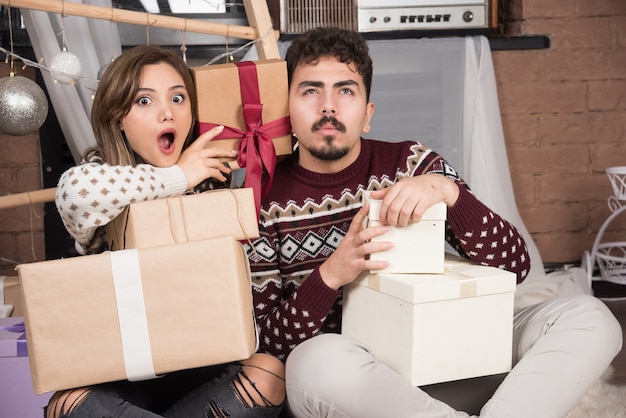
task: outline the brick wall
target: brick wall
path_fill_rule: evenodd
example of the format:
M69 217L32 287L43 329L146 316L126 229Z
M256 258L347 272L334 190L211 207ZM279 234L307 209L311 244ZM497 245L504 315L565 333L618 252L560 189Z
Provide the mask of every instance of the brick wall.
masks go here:
M610 213L606 199L613 193L604 169L613 166L626 166L626 0L513 0L510 5L508 31L513 34L546 35L550 37L550 49L537 50L494 51L493 56L505 137L515 194L520 213L538 247L544 262L579 262L585 250L591 249L598 230ZM608 239L626 241L626 214L609 229Z
M28 262L44 259L43 204L0 209L0 275L16 275L14 262ZM0 132L0 197L12 194L37 190L42 187L39 135L12 136ZM24 70L18 64L15 69L17 75L34 79L35 73L31 66ZM0 65L0 77L8 76L10 67L2 61Z

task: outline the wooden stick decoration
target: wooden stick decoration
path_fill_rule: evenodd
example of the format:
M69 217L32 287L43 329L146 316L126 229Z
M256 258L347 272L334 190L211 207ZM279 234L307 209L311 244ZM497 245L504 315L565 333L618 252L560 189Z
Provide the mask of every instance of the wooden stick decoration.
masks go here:
M55 198L56 188L48 188L35 191L13 194L0 197L0 209L10 208L25 205L42 203L54 201Z

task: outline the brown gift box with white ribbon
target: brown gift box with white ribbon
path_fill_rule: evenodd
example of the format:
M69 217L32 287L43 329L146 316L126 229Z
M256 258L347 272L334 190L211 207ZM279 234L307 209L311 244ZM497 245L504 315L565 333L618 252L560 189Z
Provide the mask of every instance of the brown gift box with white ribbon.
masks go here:
M18 265L17 269L22 281L29 360L35 394L120 380L143 380L174 371L235 361L247 358L256 351L257 343L248 260L242 245L230 237L211 239L150 248L113 251L92 255Z
M507 372L511 370L514 290L516 286L516 274L493 267L482 266L446 253L443 274L374 274L365 272L354 282L344 288L342 323L342 333L359 341L369 348L376 358L409 380L413 386L418 386Z
M237 240L255 239L259 236L258 223L252 190L247 187L237 189L219 189L197 194L184 195L133 203L105 227L109 250L145 248L224 236L230 236Z

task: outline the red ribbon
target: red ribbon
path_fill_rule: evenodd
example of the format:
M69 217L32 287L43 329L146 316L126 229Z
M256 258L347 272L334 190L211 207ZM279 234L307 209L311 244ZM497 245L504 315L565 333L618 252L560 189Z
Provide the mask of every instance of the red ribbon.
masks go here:
M259 214L261 198L269 189L273 180L276 161L276 154L272 139L273 138L292 134L290 121L288 116L263 124L262 117L263 104L261 104L256 67L255 63L250 61L235 62L239 73L241 96L243 107L243 116L245 127L245 131L232 127L225 126L223 131L212 140L229 139L238 139L238 154L237 161L240 167L246 167L246 175L244 185L253 189L257 212ZM198 122L199 135L219 125L214 123ZM267 180L263 182L263 168L268 174Z

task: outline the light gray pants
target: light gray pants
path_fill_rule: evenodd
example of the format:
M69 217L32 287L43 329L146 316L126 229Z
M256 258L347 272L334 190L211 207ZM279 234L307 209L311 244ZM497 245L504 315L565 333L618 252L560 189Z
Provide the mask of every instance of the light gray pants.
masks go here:
M481 410L480 417L499 418L563 418L583 396L588 388L601 376L622 346L622 327L607 307L599 300L587 294L554 299L516 311L514 318L513 368L493 396ZM456 411L444 403L434 399L417 387L411 386L407 380L377 361L366 347L346 337L336 334L324 334L313 338L299 345L287 358L286 373L288 404L291 413L296 417L406 418L413 417L425 418L468 417L468 413Z

